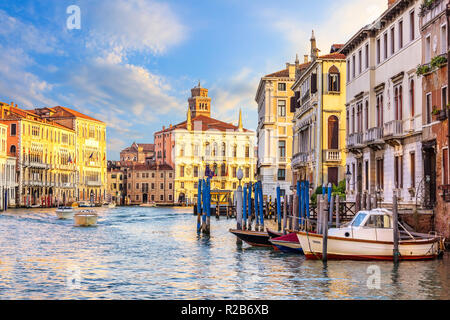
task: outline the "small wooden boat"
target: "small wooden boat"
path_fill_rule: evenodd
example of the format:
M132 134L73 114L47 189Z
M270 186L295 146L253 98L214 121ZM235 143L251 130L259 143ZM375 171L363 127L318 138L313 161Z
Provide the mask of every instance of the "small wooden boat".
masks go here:
M296 233L289 233L289 234L281 236L282 237L276 237L269 240L273 245L276 250L278 250L289 253L296 253L303 254L303 251L299 241Z
M251 231L247 230L230 229L229 231L238 237L238 238L252 246L259 247L272 247L272 245L269 241L270 237L268 233L266 232Z
M272 244L268 240L272 237L269 233L269 229L267 229L268 232L251 231L247 230L230 229L229 231L245 242L252 246L259 247L272 247ZM270 231L271 234L275 236L279 236L282 234L272 231Z
M73 217L74 211L73 207L61 206L56 209L56 213L58 217L58 219L69 219Z
M117 207L116 206L116 204L112 202L110 203L103 203L102 207L113 208Z
M327 255L327 259L364 260L393 260L393 251L394 247L393 238L393 225L392 212L385 209L375 209L370 211L362 211L358 212L350 223L340 228L332 228L328 230ZM400 255L399 260L417 260L432 259L441 255L444 249L444 238L436 235L424 234L410 232L403 226L399 222L399 227L403 229L399 234L399 249ZM297 232L297 236L307 259L322 259L322 245L323 235L306 232Z
M281 236L284 235L282 232L278 232L270 229L268 227L267 229L267 233L268 233L270 238L276 238Z
M92 226L97 224L98 215L97 214L94 210L82 210L76 213L75 213L74 217L75 225L78 226L84 226L82 227Z
M144 203L140 204L140 207L157 207L157 206L155 202L150 202L152 203Z

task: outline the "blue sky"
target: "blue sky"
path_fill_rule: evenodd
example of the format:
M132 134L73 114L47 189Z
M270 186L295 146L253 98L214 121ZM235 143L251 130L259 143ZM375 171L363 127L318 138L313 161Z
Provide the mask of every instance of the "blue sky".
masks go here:
M29 108L61 105L73 108L108 123L108 159L118 159L120 150L133 142L153 143L153 133L165 125L174 124L185 120L189 91L200 79L202 86L209 88L212 101L212 116L225 121L237 123L239 108L243 110L244 127L255 130L258 121L254 97L261 76L284 68L286 62L294 62L296 52L300 58L309 53L309 37L313 28L322 53L327 53L332 43L345 43L354 32L377 17L387 6L387 0L294 1L234 0L157 1L151 0L70 0L22 1L0 0L0 101L9 102L13 101L23 108ZM71 5L79 5L81 12L81 30L68 30L66 26L67 15L66 8Z

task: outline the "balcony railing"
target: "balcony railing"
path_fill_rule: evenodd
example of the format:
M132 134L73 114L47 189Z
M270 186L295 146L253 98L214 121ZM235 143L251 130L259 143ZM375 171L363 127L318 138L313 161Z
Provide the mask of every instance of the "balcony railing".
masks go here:
M88 181L87 180L86 185L91 186L102 186L102 185L101 181Z
M403 121L401 120L394 120L384 124L384 137L387 138L393 137L394 138L398 138L403 136Z
M310 159L309 154L308 152L300 152L296 154L295 154L292 159L291 164L292 167L305 166L309 160Z
M367 143L372 143L380 141L382 141L383 137L383 128L379 127L373 127L375 128L371 128L364 133L364 142Z
M347 138L347 147L351 148L358 147L362 147L363 145L363 134L361 133L351 133Z
M326 162L340 162L342 158L340 150L324 150L324 158Z

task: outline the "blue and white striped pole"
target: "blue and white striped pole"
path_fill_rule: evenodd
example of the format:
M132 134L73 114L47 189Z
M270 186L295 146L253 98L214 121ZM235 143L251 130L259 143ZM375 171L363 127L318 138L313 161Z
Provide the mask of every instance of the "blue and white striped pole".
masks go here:
M260 231L263 232L264 232L264 221L263 198L263 194L262 185L260 181L259 180L258 184L259 206L260 220Z
M248 214L247 213L248 221L248 230L252 230L251 229L252 220L251 222L252 207L252 200L251 196L252 192L252 184L253 183L249 182L248 189L248 206L247 210Z
M198 215L197 222L197 232L200 232L201 228L201 220L202 208L201 203L202 205L202 181L203 180L199 179L198 187L197 206L197 217Z
M243 192L243 224L242 228L243 230L247 229L247 187L248 186L244 185Z
M278 226L278 230L280 233L281 229L281 190L279 185L278 184L276 191L277 200L276 198L277 206L277 214Z

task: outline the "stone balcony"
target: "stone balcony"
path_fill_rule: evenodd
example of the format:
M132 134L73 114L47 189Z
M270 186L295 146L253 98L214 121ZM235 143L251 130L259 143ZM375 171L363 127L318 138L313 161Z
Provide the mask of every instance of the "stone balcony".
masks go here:
M296 168L303 167L307 166L308 162L311 158L309 152L299 152L292 157L291 167L294 169Z
M384 124L384 132L383 137L386 142L390 142L389 141L401 139L405 134L403 128L403 121L401 120L393 120Z
M356 132L358 133L353 133L348 136L347 139L347 146L349 149L353 149L360 148L364 147L363 140L363 133L362 133Z
M340 162L342 159L342 154L341 150L324 150L324 153L323 158L325 162Z

